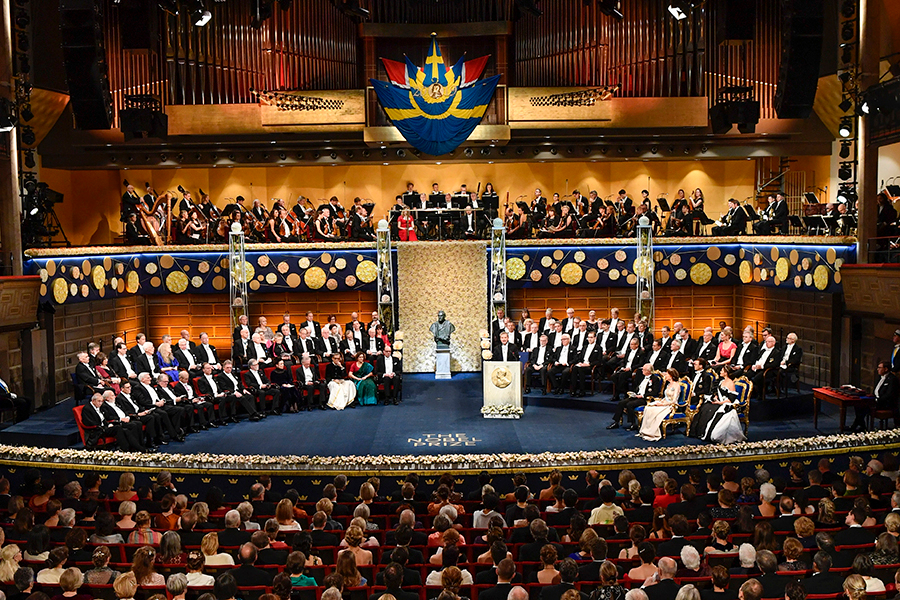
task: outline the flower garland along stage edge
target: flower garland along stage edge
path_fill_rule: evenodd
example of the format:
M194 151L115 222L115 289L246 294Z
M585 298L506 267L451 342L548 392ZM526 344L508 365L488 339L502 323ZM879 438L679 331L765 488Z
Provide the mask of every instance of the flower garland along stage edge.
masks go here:
M873 432L739 443L731 445L688 445L677 447L656 447L528 454L501 453L497 454L389 455L349 456L276 456L260 455L133 453L110 450L61 449L0 445L0 463L53 467L70 465L74 468L93 467L153 471L162 468L184 472L209 472L222 471L243 473L266 471L290 473L351 471L386 472L422 471L538 470L555 467L638 466L648 467L657 464L717 462L783 454L788 457L817 453L835 453L843 450L880 451L900 445L900 429Z
M524 410L520 407L509 404L498 404L496 405L490 405L482 407L481 414L486 418L513 418L517 419L524 415Z

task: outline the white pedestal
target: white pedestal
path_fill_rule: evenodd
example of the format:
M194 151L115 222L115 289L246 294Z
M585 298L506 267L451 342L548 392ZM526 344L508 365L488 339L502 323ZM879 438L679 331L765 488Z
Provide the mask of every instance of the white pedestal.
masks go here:
M483 366L483 375L484 407L482 413L485 418L517 419L521 417L523 405L522 394L522 364L517 361L484 361Z
M437 349L435 357L435 379L451 379L450 363L451 365L450 356L450 350Z

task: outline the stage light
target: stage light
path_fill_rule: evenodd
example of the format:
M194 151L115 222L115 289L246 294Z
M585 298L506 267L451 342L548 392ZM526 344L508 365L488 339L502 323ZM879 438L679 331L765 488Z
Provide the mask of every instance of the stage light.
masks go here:
M668 12L677 20L682 20L686 18L691 11L693 7L691 2L684 0L674 0L668 4Z
M473 149L471 148L466 148L464 152L465 156L468 157L472 157L474 153Z
M28 35L24 32L17 32L17 46L19 51L24 52L28 52L30 45Z
M25 10L17 10L15 18L15 22L16 26L20 29L26 29L30 23L30 18Z
M855 165L855 161L842 161L839 166L838 173L838 177L843 181L847 181L853 178L853 166Z
M850 155L851 145L851 141L841 141L841 147L839 153L840 158L847 159Z
M0 132L7 132L12 130L19 123L15 113L15 108L9 100L4 98L0 98Z
M845 0L841 6L841 16L846 19L850 19L855 15L856 11L856 4L855 0Z
M24 145L29 146L33 146L36 142L36 136L34 130L31 126L26 125L20 128L21 139Z
M287 156L286 153L282 152L280 152L279 155L279 159L282 160L286 160ZM352 156L352 153L350 153L350 156Z
M198 9L192 12L192 20L195 26L201 27L206 25L210 21L212 16L210 11Z
M623 20L624 16L620 8L620 0L600 0L598 7L602 13L617 20Z
M33 150L26 150L24 153L24 163L27 168L31 169L35 168L36 164Z
M852 107L852 103L849 98L844 98L840 104L839 103L838 107L841 111L845 113L849 111Z
M20 112L20 116L22 117L23 121L27 122L31 120L34 116L33 112L32 112L30 103L26 103L21 106Z
M851 21L846 21L843 25L841 29L841 37L844 42L848 42L854 38L856 34L855 22Z
M843 44L842 47L841 56L841 60L843 64L848 64L852 62L853 58L853 45L849 44Z
M838 131L840 137L847 138L851 136L853 131L852 124L852 119L848 117L845 117L841 119Z

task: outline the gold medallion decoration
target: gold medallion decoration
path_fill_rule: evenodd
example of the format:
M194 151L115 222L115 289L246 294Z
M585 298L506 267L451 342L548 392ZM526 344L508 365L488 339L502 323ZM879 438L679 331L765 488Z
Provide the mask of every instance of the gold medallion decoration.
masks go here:
M800 275L796 275L794 278L794 284L796 288L800 288L801 287L803 283L803 279Z
M801 264L801 269L805 271L806 270L810 269L812 263L808 257L806 257L802 259Z
M90 292L89 286L87 284L83 284L81 287L81 293L83 297L88 297L88 296Z
M257 265L262 268L263 268L267 267L270 263L270 259L268 255L260 255L257 260Z
M266 283L270 285L274 285L277 281L277 276L273 273L269 272L271 273L266 274L265 279Z
M349 287L353 287L356 285L357 281L356 277L353 275L348 275L345 279L345 284Z
M332 290L332 291L338 288L338 283L336 279L331 278L327 280L326 285L327 289Z
M777 260L776 265L775 272L778 278L782 281L786 280L789 277L790 265L788 258L782 256Z
M50 277L54 276L56 272L56 265L55 261L51 259L47 261L46 266L47 272Z
M174 265L174 259L171 255L165 254L160 257L159 262L163 269L171 269Z
M717 276L721 279L725 279L728 275L728 269L725 267L720 267L717 271Z
M105 288L100 288L98 293L101 298L105 297L106 288L104 287Z
M773 283L774 282L776 286L779 286L781 284L781 280L776 275L773 279Z
M287 285L291 288L297 288L300 284L302 280L299 274L295 273L290 273L286 278Z
M623 262L626 260L627 256L626 252L623 250L619 250L615 252L615 259L619 262Z
M530 255L526 254L525 253L522 257L523 260L527 262L528 261L530 260Z
M664 254L660 251L658 250L654 252L653 257L654 261L659 262L663 260L664 258Z
M579 263L583 262L585 260L586 256L584 252L580 250L575 252L574 256L574 260Z
M141 262L139 257L137 257L133 259L133 266L136 270L137 269L140 267Z
M152 275L156 273L158 269L158 267L156 263L152 262L148 262L145 266L145 270L148 274Z
M533 281L537 282L541 280L542 276L542 273L538 270L536 269L531 271L530 277Z
M662 284L667 283L670 277L668 271L661 270L656 272L655 276L657 283Z
M199 276L195 276L190 279L192 287L196 288L200 288L201 287L203 283L203 279Z
M160 286L162 282L159 276L155 276L150 279L150 283L151 287L157 288L160 287Z
M592 268L586 271L584 277L587 282L591 284L596 283L599 279L599 273L596 269Z
M120 275L120 276L124 274L125 270L125 265L122 263L116 263L115 268L116 274Z
M745 256L745 251L742 247L739 251L739 258L743 259Z
M65 302L68 296L68 286L65 280L61 278L53 280L52 287L52 291L54 299L59 305Z
M334 266L337 270L341 270L345 268L346 266L346 259L342 257L338 257L334 262Z
M687 276L687 272L684 268L680 268L675 271L675 275L676 279L680 280L684 280Z
M371 283L376 280L378 273L376 264L370 260L366 260L359 263L356 268L355 273L358 280L364 283ZM324 272L322 272L323 278L322 284L324 284Z
M206 261L201 261L198 265L198 271L202 274L208 273L210 269L210 263Z
M78 292L78 285L72 282L69 286L69 293L72 297L77 296Z
M618 270L617 269L613 269L609 271L608 275L610 280L615 281L619 279L620 278L620 274Z
M712 272L710 267L704 263L697 263L690 268L690 277L693 283L697 285L705 285L712 279Z
M104 257L103 262L104 270L105 268L108 272L112 267L112 261L111 257L107 256L108 257Z
M503 365L492 370L491 375L491 380L495 387L503 389L509 386L512 382L512 374L510 370Z
M220 291L226 288L226 281L224 277L220 275L218 275L213 278L212 282L213 288Z
M770 255L773 262L778 260L779 256L779 249L775 246L773 246L770 251Z
M768 280L769 276L769 270L764 268L760 270L760 278L763 282L764 281Z
M542 257L540 262L543 267L547 268L551 267L553 261L551 256L547 255Z
M313 267L304 272L304 283L311 289L320 289L325 285L327 277L324 271L318 267Z
M804 278L804 282L806 286L812 286L813 284L813 277L812 273L807 273Z
M506 264L507 278L516 281L522 279L526 272L526 265L524 261L517 257L507 259Z
M560 283L561 279L559 275L560 274L552 273L548 278L548 282L552 285L557 285Z
M725 264L729 266L731 266L735 264L737 260L735 255L731 254L727 254L724 259Z
M628 274L626 280L628 284L632 285L636 284L637 280L637 276L632 273L633 274Z
M42 283L40 287L40 292L39 292L41 296L45 296L47 294L48 290L47 285L43 283Z
M167 289L171 292L177 294L183 293L187 289L189 282L187 275L180 271L173 271L166 277L165 284Z
M243 265L237 265L236 268L230 271L232 279L239 283L243 283L251 281L255 274L255 269L251 263L247 261L244 261Z
M607 259L603 258L602 258L598 260L597 265L600 270L605 270L608 268L609 264Z
M282 261L277 265L277 269L279 273L286 274L290 270L290 266L289 265L286 261Z
M91 271L91 280L95 288L98 290L102 289L104 287L106 280L106 272L104 268L100 265L95 265Z
M324 252L320 257L321 262L324 264L330 264L332 259L332 257L330 253Z
M48 271L43 268L39 270L39 275L41 279L41 281L45 283L48 281L49 277Z
M742 283L750 283L752 280L752 267L750 261L742 261L739 268L739 272L740 278Z
M561 268L561 275L562 281L568 285L576 285L581 281L583 274L582 269L577 263L568 263Z
M260 284L258 281L254 280L255 281L250 282L249 287L252 291L256 291L260 289Z
M840 284L841 282L842 277L840 272L836 272L833 277L834 279L834 283L836 284Z
M564 252L558 249L554 251L553 255L553 259L558 261L563 259L564 257Z
M298 262L298 266L302 269L307 269L311 265L310 261L308 257L301 257Z
M125 287L126 283L124 278L119 278L116 287L117 292L121 294L125 291Z
M813 276L815 287L820 290L824 290L828 287L829 281L829 269L824 265L818 265L815 270Z
M70 273L72 277L76 279L80 279L81 277L81 272L80 268L76 265L71 267L71 269Z
M139 288L140 282L138 274L136 271L129 271L126 276L126 283L125 288L128 293L133 294L137 292Z
M837 270L839 270L844 263L844 261L842 258L838 258L834 261L834 265Z
M758 252L754 254L753 260L754 264L758 266L763 264L763 257L761 253Z
M797 250L791 250L789 254L790 263L793 265L797 265L799 258L799 254Z
M829 263L834 263L837 257L835 249L833 247L829 247L826 253L826 258Z
M486 339L482 339L480 343L481 348L484 349L490 349L491 345L490 340Z
M219 262L219 266L223 269L228 269L229 267L229 260L226 256L226 258L222 258Z
M718 246L709 246L706 253L708 259L712 261L718 260L721 256L721 251Z
M84 259L81 266L81 270L87 278L88 275L91 271L91 263L88 259ZM834 261L829 261L832 262Z

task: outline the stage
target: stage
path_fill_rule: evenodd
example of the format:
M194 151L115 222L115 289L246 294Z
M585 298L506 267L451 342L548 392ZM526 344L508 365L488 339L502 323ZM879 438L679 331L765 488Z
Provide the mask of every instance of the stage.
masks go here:
M619 457L604 462L679 460L682 449L696 456L698 440L684 437L683 429L671 430L667 439L649 444L625 429L606 430L615 406L607 392L583 399L537 394L527 395L524 417L518 420L486 419L481 416L481 374L461 373L448 380L435 381L432 375L407 375L404 384L404 401L398 406L371 406L341 411L326 410L271 416L256 424L246 421L188 436L184 443L172 442L157 455L144 455L138 460L118 460L124 464L204 467L210 470L237 467L231 462L264 463L268 460L274 467L285 468L287 455L298 470L339 464L346 468L373 469L406 463L406 468L427 468L454 456L456 465L483 462L486 455L499 462L524 461L534 467L575 459L574 453L607 452ZM837 446L832 440L826 443L822 435L838 433L837 408L824 405L817 430L813 426L811 389L801 389L801 394L752 404L748 447L704 446L707 459L759 454L758 444L776 443L790 451L793 440L816 438L815 449ZM66 448L66 439L78 438L71 413L72 401L68 400L0 433L2 444ZM61 450L56 459L82 460L88 453ZM841 436L846 445L857 446L866 441L863 437ZM806 440L794 448L798 453L811 444ZM217 452L234 456L224 460L211 456ZM101 452L99 458L108 458L111 453ZM67 448L81 448L80 442Z

